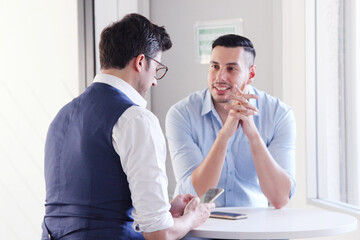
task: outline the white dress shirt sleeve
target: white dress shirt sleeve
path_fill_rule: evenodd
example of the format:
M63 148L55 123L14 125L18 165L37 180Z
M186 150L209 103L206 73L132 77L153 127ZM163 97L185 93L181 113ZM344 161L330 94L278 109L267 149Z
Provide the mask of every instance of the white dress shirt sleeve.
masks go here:
M123 113L113 128L113 145L120 158L122 167L127 177L133 205L134 209L132 213L134 220L133 226L135 231L148 232L153 232L171 227L174 223L173 219L169 211L170 207L167 190L168 182L165 165L166 155L166 147L165 140L156 116L146 109L136 106L132 106Z

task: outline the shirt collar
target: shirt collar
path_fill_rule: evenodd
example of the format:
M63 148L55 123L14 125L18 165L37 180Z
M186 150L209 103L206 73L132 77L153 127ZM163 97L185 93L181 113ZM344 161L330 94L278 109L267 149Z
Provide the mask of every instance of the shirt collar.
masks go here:
M93 82L105 83L119 90L125 94L132 101L136 104L140 106L145 108L147 104L147 101L129 84L125 81L113 75L101 73L96 75Z
M213 111L217 112L216 111L214 107L210 91L208 90L210 89L206 89L205 96L203 102L203 104L201 114L202 116L208 113L213 110ZM258 108L257 100L255 99L250 99L249 102L252 105ZM254 89L250 84L249 89L249 94L256 94ZM255 116L259 115L259 113L256 115Z
M213 109L214 109L213 103L210 91L208 90L210 89L206 89L205 96L203 102L203 104L201 114L202 116L208 113Z

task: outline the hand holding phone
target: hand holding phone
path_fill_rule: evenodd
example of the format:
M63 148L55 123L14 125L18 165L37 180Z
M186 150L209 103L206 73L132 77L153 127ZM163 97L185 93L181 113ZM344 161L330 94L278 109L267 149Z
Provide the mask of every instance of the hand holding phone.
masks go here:
M224 189L222 188L211 188L200 198L200 202L203 203L210 203L212 202L221 195L224 191Z

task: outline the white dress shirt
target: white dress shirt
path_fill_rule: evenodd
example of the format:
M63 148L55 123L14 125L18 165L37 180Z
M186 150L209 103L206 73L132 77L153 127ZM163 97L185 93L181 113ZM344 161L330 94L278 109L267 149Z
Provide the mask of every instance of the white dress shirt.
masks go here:
M105 83L120 90L132 101L139 106L133 106L129 108L122 114L113 128L112 139L114 148L120 157L120 159L123 170L127 176L132 202L134 209L132 213L134 220L133 226L135 231L148 232L152 232L168 228L173 226L174 222L170 212L170 207L167 190L168 182L165 165L166 157L166 143L157 117L151 112L145 108L147 103L145 99L130 85L126 82L112 75L104 74L97 74L93 82L98 82Z

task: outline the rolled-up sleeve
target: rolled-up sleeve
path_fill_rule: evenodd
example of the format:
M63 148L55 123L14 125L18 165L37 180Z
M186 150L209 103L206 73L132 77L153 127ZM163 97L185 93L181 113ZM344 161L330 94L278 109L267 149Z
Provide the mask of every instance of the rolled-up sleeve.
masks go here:
M167 189L168 183L165 164L166 156L166 149L165 140L157 118L149 111L143 108L133 106L126 110L113 128L113 145L120 157L122 166L128 180L131 197L134 209L132 213L134 220L133 226L135 231L148 232L152 232L165 229L173 226L174 222L170 212L169 213L170 206Z
M295 192L296 185L295 180L295 153L296 131L296 127L295 118L291 109L289 109L280 115L275 123L275 126L273 139L268 147L269 151L277 163L286 171L290 178L292 184L290 193L289 197L291 197Z

